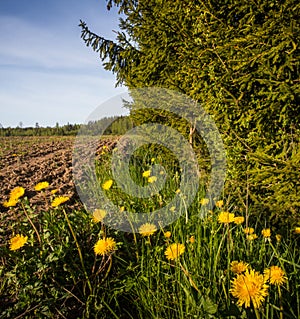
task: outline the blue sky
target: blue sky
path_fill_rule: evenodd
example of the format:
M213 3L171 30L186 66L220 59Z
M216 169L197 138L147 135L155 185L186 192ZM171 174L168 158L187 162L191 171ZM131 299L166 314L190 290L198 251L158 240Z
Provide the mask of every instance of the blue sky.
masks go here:
M125 87L115 88L115 76L110 72L103 69L102 64L97 54L90 48L86 47L80 36L79 19L85 21L93 32L110 39L116 38L113 30L118 30L118 17L116 8L106 11L106 0L32 0L28 1L20 0L0 0L0 122L3 127L15 127L22 121L23 127L34 126L36 122L41 126L54 126L57 122L62 125L68 123L83 123L92 111L108 99L126 91ZM103 116L118 115L127 113L119 104L114 107L103 108Z

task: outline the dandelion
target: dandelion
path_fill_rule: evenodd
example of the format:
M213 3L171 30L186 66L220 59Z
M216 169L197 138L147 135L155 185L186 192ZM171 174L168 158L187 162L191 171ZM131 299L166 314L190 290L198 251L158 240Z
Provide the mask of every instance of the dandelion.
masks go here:
M49 187L49 183L45 181L46 182L41 182L35 185L34 188L36 191L40 191L44 189Z
M175 243L167 247L164 254L165 254L167 259L170 260L174 260L178 258L179 256L183 254L185 250L185 246L183 244Z
M281 241L282 237L282 235L278 234L276 234L275 237L277 242L279 243Z
M148 171L144 171L142 175L142 176L146 178L150 177L151 174L151 170L146 170Z
M219 214L218 221L219 223L223 223L228 224L234 221L234 214L232 213L226 212L222 212Z
M157 230L156 226L154 224L146 223L142 225L141 225L139 229L139 233L143 236L146 237L144 236L149 236L154 234Z
M94 246L94 251L96 255L101 255L103 256L111 253L116 250L116 243L114 239L110 237L107 238L99 239L95 245Z
M19 235L19 234L10 239L10 250L17 250L24 246L27 241L28 237L27 236Z
M174 192L177 194L179 194L181 191L182 190L178 189Z
M52 207L56 207L64 203L70 199L69 197L65 196L60 196L56 197L52 202L51 205Z
M244 232L246 235L250 235L254 233L254 228L249 227L245 227L247 228L244 228Z
M246 307L250 307L250 302L252 302L254 308L259 308L267 295L268 295L268 285L265 284L264 276L258 272L251 270L247 269L244 274L238 274L236 278L231 281L232 285L230 291L233 296L239 300L237 302L239 306L243 306L244 303Z
M264 238L270 238L271 236L271 232L270 228L265 228L267 229L263 229L261 232Z
M121 206L119 210L121 213L125 211L125 207L123 206Z
M25 192L25 189L22 187L18 187L20 186L16 187L12 190L11 189L10 195L10 199L16 199L16 200L23 196Z
M233 273L240 274L244 272L248 269L248 264L242 261L232 261L230 265L231 265L231 268L230 268Z
M200 200L200 204L204 206L208 204L209 203L209 199L207 198L203 198Z
M195 242L195 236L193 235L189 238L189 242L192 244L196 243Z
M151 183L152 183L156 182L157 178L156 176L152 176L148 178L148 182Z
M224 203L223 200L218 200L220 201L217 201L215 205L217 206L215 207L221 208L222 207Z
M164 237L167 238L167 239L171 237L171 232L170 231L166 231L164 234Z
M11 198L7 201L3 202L3 206L6 207L11 207L16 206L16 205L18 201L18 199L12 198Z
M151 158L151 159L152 164L155 160L155 158Z
M103 220L105 217L107 213L105 210L100 209L96 209L93 213L93 219L94 223L97 223L103 221Z
M296 234L300 234L300 227L295 227L294 230L295 235Z
M109 179L111 180L108 180L102 184L102 188L105 190L109 190L111 187L113 183L113 180Z
M269 280L270 283L274 285L280 286L281 285L287 281L287 277L285 276L285 272L278 266L272 266L269 268L264 270L264 272L265 280Z
M243 223L245 219L243 216L236 216L238 217L234 217L234 223L238 225Z
M247 235L247 240L251 241L255 239L257 239L258 236L255 234L249 234L251 235Z

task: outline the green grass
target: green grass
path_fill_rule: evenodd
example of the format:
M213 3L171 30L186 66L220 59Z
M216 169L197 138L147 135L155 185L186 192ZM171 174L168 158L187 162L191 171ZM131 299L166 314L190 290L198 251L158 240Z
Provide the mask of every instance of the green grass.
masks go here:
M6 219L6 214L1 214L0 277L0 318L116 318L152 319L223 318L300 318L299 284L300 256L298 246L300 237L291 230L283 232L281 240L276 239L276 234L268 223L259 219L257 213L251 213L251 207L247 208L247 217L243 208L233 207L224 199L224 206L208 212L206 219L199 218L201 202L205 195L205 184L200 187L192 206L181 217L171 224L157 230L153 235L144 237L138 233L125 233L108 227L103 223L93 223L91 214L84 209L76 211L70 209L67 202L55 208L50 208L37 216L34 207L29 206L27 198L20 198L17 208L18 213L22 217ZM155 163L165 166L167 176L165 188L148 199L130 196L115 184L105 193L114 204L133 213L154 211L158 208L168 203L178 188L180 177L180 169L176 160L172 160L162 153L158 153L154 159L150 151L143 149L132 157L130 164L130 173L133 180L140 185L147 185L147 179L141 175ZM269 283L268 294L259 309L240 307L230 292L235 275L231 270L230 263L235 260L246 262L251 268L262 274L266 268L275 265L280 266L285 272L287 280L280 288ZM96 256L93 248L98 239L105 236L114 238L117 244L117 250L111 254L103 256ZM100 183L113 178L109 169L111 156L108 152L97 166L97 174ZM218 222L218 217L221 211L229 211L237 216L246 216L246 221L239 226L234 223L224 224ZM166 248L173 243L185 244L185 252L174 260L168 260L165 254ZM9 250L9 238L16 234L22 234L29 237L27 243L18 250L13 251ZM244 232L246 226L254 228L257 239L249 240ZM264 228L271 228L271 235L269 239L263 237L260 231ZM46 200L52 200L55 195L50 195L45 191ZM166 230L171 232L171 238L165 238Z

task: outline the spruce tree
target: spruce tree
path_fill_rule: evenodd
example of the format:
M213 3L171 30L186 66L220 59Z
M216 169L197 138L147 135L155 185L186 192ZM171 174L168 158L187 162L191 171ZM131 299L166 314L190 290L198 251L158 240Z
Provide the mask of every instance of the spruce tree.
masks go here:
M172 89L185 94L197 101L212 115L221 133L227 149L228 173L226 189L238 206L244 205L247 210L250 203L257 212L263 212L279 222L285 222L287 216L291 222L298 222L300 215L300 185L299 178L300 166L299 131L300 117L299 110L300 94L299 71L300 5L297 0L258 0L254 1L234 0L210 0L206 1L176 0L139 0L109 0L108 9L115 5L119 7L120 19L120 29L116 43L90 32L85 22L81 22L82 36L86 44L98 52L105 68L116 74L117 85L123 84L130 88L156 86ZM134 115L139 124L154 118L152 114L141 114L137 111ZM166 115L165 123L173 120Z

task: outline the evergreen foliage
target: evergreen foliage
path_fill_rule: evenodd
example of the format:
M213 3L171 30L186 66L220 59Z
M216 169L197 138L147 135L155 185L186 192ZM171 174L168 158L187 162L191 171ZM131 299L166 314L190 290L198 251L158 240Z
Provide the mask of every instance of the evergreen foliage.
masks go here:
M116 74L118 84L124 84L130 88L136 87L159 86L182 92L199 102L213 117L222 135L227 150L228 172L226 191L235 200L238 206L253 204L257 213L273 218L280 223L284 223L288 220L293 223L299 222L300 203L299 198L300 187L299 178L300 166L299 131L300 118L299 109L300 96L299 73L300 3L295 0L259 0L255 1L221 0L196 1L186 0L139 0L109 0L108 9L113 5L117 5L122 16L119 23L120 31L116 42L105 39L91 32L85 23L81 21L82 37L86 44L98 52L105 68ZM133 114L140 124L151 115ZM165 122L170 122L173 118L168 118Z

